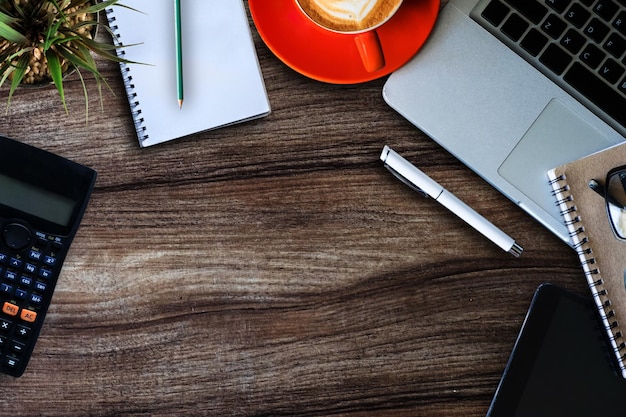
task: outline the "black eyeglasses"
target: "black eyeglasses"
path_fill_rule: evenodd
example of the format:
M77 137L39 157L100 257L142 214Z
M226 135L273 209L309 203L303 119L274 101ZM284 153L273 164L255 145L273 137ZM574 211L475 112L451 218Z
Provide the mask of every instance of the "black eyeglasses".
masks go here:
M626 166L620 166L609 171L603 186L595 180L589 181L589 187L604 197L608 219L614 234L618 239L626 241Z

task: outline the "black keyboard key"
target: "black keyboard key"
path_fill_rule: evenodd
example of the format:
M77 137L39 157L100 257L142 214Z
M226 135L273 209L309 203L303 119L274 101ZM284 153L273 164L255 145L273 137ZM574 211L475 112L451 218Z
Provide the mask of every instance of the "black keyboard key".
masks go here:
M581 64L579 63L574 63L564 76L565 81L585 96L592 102L612 117L621 125L626 127L626 99Z
M591 16L590 12L581 6L575 2L565 15L565 18L573 25L578 28L582 28Z
M523 49L533 56L537 56L545 46L548 42L548 38L540 32L533 27L522 40L520 44Z
M593 10L595 13L606 21L610 21L615 14L618 10L619 6L611 0L600 0L593 6Z
M494 0L489 3L486 7L481 14L486 20L496 27L500 25L509 12L510 8L498 0Z
M580 4L581 3L587 6L591 6L594 2L596 0L580 0Z
M624 78L618 85L618 90L622 92L622 93L626 95L626 78Z
M518 41L527 29L529 26L528 22L521 17L517 14L513 13L502 26L501 31L514 41Z
M613 32L609 37L603 46L605 50L612 54L614 57L619 58L626 52L626 40L619 35Z
M573 54L577 54L582 48L586 42L586 38L576 31L570 28L566 33L561 40L560 44Z
M572 57L565 51L555 44L550 44L544 53L541 55L540 60L545 66L553 72L558 75L562 74L572 60Z
M607 55L599 49L599 48L592 44L588 44L580 55L581 60L587 65L593 69L597 68Z
M550 7L559 13L562 13L567 7L571 2L571 0L545 0L545 3Z
M555 14L550 14L542 24L541 27L543 31L554 39L558 39L562 34L565 30L568 25Z
M613 84L617 83L621 76L624 74L625 70L623 66L614 60L609 58L606 62L601 65L598 72L602 77L610 83Z
M535 24L539 24L541 22L548 11L547 7L543 5L537 0L506 0L506 2L526 17Z
M618 30L623 34L626 35L626 11L623 11L618 14L617 18L613 21L612 26Z
M593 40L598 43L601 43L610 31L609 27L596 18L593 18L586 27L584 31L585 35Z

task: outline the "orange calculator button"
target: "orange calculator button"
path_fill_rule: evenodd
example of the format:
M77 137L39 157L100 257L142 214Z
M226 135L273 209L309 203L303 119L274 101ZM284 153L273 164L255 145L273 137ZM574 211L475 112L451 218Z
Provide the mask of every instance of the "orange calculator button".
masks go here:
M35 321L37 316L37 313L33 311L26 309L21 310L20 318L23 320L31 323Z
M17 315L19 311L19 307L15 305L8 302L5 302L2 308L2 311L6 314L13 316Z

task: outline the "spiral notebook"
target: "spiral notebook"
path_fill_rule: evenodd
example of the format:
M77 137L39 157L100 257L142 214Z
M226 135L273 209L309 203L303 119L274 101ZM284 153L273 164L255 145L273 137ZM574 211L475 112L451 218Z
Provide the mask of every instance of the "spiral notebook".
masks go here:
M555 168L547 172L558 204L571 236L573 246L577 252L590 289L607 331L623 377L626 378L626 338L623 333L626 329L626 243L615 238L606 213L604 198L589 188L588 183L593 178L603 183L610 169L626 164L626 144L621 144Z
M246 11L242 0L181 0L182 46L184 93L184 104L179 108L177 92L174 1L136 0L124 0L123 4L129 9L119 5L107 10L107 18L116 43L125 46L117 52L124 58L137 63L120 65L140 146L146 147L193 134L265 116L270 113L270 106L252 38Z

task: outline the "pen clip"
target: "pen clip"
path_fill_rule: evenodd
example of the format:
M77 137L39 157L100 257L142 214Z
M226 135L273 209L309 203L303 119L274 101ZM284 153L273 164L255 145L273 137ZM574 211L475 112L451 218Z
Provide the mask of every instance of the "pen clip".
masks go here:
M398 179L406 185L423 196L427 198L430 196L425 192L425 191L418 187L395 170L389 166L390 165L384 164L385 168L390 172Z

